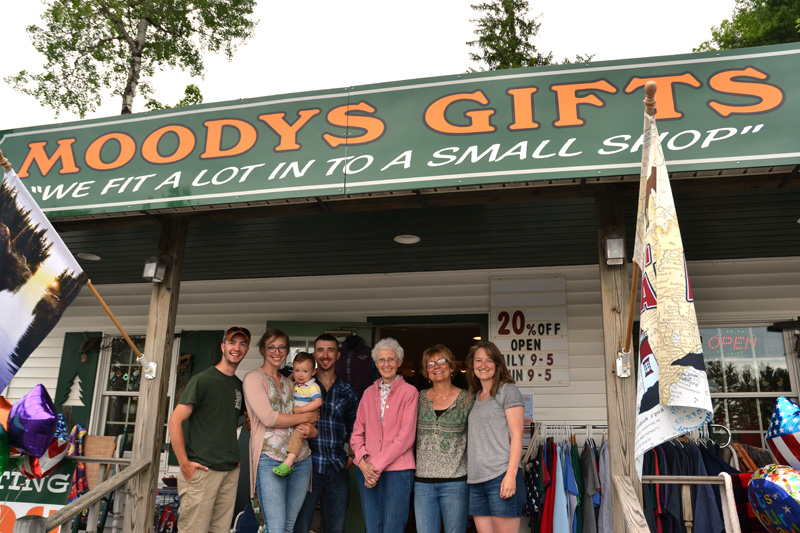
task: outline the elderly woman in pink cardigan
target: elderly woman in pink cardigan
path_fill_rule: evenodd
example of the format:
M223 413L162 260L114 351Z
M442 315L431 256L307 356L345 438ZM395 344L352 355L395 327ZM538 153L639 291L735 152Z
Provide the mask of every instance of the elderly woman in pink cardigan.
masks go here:
M414 476L415 462L413 448L416 432L418 391L397 374L405 352L396 340L386 337L375 344L372 355L381 377L365 390L359 405L351 439L351 444L354 454L354 462L359 468L356 473L367 533L403 533L407 522Z

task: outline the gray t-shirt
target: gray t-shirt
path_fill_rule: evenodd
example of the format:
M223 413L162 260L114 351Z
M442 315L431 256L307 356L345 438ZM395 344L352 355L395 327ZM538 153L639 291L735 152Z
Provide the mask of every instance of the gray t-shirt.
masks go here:
M482 401L477 396L468 420L468 473L467 482L472 484L484 482L505 474L508 468L510 451L510 434L505 412L509 408L523 405L522 395L517 387L512 384L504 384L500 388L496 396L487 398Z

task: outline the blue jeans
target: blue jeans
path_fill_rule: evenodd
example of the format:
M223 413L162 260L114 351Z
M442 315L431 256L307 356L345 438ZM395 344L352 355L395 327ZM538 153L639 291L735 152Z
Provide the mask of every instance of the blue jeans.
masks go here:
M416 523L416 529L418 533L440 533L442 521L444 525L444 533L462 533L466 531L468 516L469 490L466 480L459 481L449 481L438 483L414 482L414 504Z
M321 501L320 508L324 533L340 533L344 531L345 518L349 500L349 472L345 469L335 473L331 467L328 473L322 474L314 471L312 477L311 492L307 493L303 504L296 521L294 533L308 533L312 523L317 504Z
M365 479L360 469L356 471L358 487L361 499L367 533L403 533L408 520L411 493L413 482L414 470L386 471L382 472L375 488L367 488L364 484Z
M296 518L304 501L311 477L312 461L310 457L295 463L292 472L283 478L273 473L272 469L282 463L262 454L259 459L257 473L257 485L256 489L261 503L261 508L266 524L266 533L293 533Z

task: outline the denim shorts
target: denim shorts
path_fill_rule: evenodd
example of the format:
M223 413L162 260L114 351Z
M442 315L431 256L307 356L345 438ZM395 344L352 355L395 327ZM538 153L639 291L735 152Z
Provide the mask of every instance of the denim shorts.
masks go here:
M514 496L505 500L500 497L500 489L505 473L493 479L478 484L469 484L469 515L476 516L521 517L526 497L526 492L522 470L518 468L516 479L516 490Z

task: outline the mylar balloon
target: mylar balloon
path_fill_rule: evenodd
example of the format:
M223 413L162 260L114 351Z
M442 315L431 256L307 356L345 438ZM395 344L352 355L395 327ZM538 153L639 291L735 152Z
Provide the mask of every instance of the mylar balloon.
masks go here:
M2 425L3 429L7 431L7 422L12 405L4 396L0 396L0 425Z
M7 432L0 425L0 474L4 473L6 469L9 459L10 451L10 447Z
M52 441L57 425L57 420L53 403L44 386L40 384L35 387L20 400L12 406L9 416L8 425L8 434L10 444L28 454L38 458L42 456Z
M785 533L789 531L794 531L793 526L800 523L800 472L788 466L774 465L768 465L758 470L754 473L748 486L748 497L754 512L764 527L772 533Z

